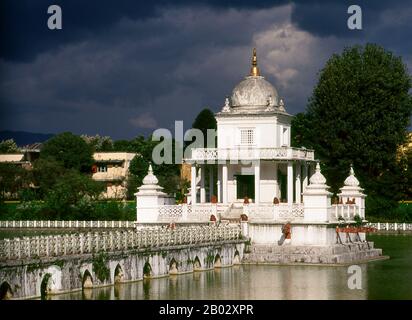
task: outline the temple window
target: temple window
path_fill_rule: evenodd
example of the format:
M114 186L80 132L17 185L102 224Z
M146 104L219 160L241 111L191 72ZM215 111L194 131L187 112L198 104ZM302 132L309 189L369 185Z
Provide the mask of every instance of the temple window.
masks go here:
M255 138L254 135L254 129L241 129L240 132L240 141L241 145L253 145L254 143Z

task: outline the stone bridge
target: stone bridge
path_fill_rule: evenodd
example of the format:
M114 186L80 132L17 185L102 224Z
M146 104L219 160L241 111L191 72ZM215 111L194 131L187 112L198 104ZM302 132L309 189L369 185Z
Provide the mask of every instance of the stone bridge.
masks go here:
M20 239L6 239L0 241L0 283L1 299L32 298L78 290L87 290L94 287L111 285L117 283L141 280L145 278L159 277L175 274L194 272L239 264L243 256L245 242L241 236L241 229L237 226L209 226L180 227L175 229L165 228L147 228L140 230L117 231L71 234L60 236L27 237Z

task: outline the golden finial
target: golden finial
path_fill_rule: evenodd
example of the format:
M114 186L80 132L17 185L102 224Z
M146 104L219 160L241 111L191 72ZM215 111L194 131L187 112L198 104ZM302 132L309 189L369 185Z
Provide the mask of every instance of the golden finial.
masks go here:
M253 49L252 66L250 74L252 76L258 76L260 75L259 68L257 66L257 61L256 48Z

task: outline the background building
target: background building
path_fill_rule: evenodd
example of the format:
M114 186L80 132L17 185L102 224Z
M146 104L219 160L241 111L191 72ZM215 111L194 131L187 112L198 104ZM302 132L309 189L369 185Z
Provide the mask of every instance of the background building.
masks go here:
M95 163L92 168L93 173L92 178L97 181L103 181L106 185L106 190L103 195L106 198L121 199L126 197L127 185L127 177L129 174L129 168L131 160L137 155L135 153L117 152L95 152L93 156Z

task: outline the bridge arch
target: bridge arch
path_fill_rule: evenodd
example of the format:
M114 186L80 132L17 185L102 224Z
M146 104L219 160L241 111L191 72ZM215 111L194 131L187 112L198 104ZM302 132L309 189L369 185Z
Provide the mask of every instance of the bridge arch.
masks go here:
M240 264L240 255L238 250L236 248L233 259L233 264L236 265Z
M193 270L196 271L200 271L202 268L200 260L198 256L197 255L194 259L193 264Z
M169 274L177 274L178 272L178 262L173 258L175 257L173 257L170 262L169 265Z
M216 254L214 261L214 266L215 268L219 268L222 267L221 258L220 254Z
M40 291L41 299L45 299L48 294L50 294L51 290L52 282L52 274L50 273L46 273L43 277L40 286Z
M143 276L144 278L148 278L152 276L152 268L149 262L147 261L146 261L143 268Z
M114 271L114 284L123 282L124 276L124 275L121 265L120 267L120 263L119 265L118 263Z
M12 298L13 297L13 293L10 284L6 281L4 281L0 286L0 300L7 300Z
M84 272L82 279L82 288L84 289L88 289L93 287L93 278L91 274L87 268Z

